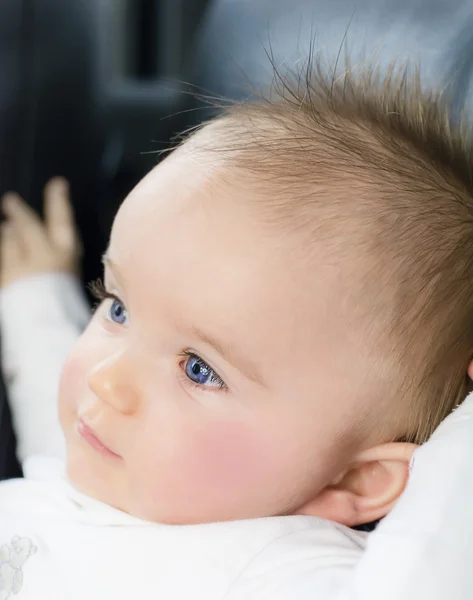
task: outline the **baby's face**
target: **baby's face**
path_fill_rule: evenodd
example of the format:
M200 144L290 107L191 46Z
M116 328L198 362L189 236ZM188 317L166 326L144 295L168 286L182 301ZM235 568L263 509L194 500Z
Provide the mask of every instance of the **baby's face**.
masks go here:
M135 516L164 523L194 523L304 512L304 506L336 476L353 451L353 440L346 436L361 408L357 391L363 384L363 353L354 335L348 340L339 303L337 274L298 253L285 236L272 232L254 216L248 190L221 173L214 157L201 156L184 146L155 168L126 199L115 220L105 266L105 287L112 298L103 301L66 363L61 383L60 416L67 442L67 471L75 486L87 494ZM88 442L84 423L110 451Z

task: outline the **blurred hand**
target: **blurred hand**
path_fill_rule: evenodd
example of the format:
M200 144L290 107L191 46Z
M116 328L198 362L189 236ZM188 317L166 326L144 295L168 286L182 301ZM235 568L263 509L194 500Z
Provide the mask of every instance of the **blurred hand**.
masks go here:
M0 288L21 278L46 272L57 271L78 274L82 249L75 223L69 196L69 187L67 181L61 178L54 178L47 183L44 190L44 203L45 221L44 223L32 208L16 193L7 193L2 200L2 208L7 220L2 224L0 238Z

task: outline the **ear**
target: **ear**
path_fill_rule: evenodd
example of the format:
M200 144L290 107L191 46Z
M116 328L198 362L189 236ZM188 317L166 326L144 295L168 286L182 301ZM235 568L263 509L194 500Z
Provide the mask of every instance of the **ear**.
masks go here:
M409 443L390 443L377 446L360 453L351 460L349 465L323 490L311 501L307 503L298 510L297 514L316 516L334 521L350 527L375 521L386 515L393 507L406 486L409 474L409 462L417 446Z
M467 370L467 374L471 381L472 379L473 381L473 360L471 361L469 365Z

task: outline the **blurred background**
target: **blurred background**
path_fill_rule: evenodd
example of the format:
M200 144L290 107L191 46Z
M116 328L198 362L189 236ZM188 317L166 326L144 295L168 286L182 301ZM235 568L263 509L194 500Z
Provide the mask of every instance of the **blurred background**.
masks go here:
M384 65L393 59L420 61L425 82L454 88L455 110L468 102L473 61L473 1L467 0L0 0L0 194L15 189L40 213L42 185L54 174L69 178L78 223L85 249L83 271L84 283L101 275L100 255L105 249L113 216L129 189L159 160L153 152L167 147L173 134L212 115L208 105L199 95L218 96L240 101L271 82L272 72L268 51L279 68L292 67L308 56L311 49L334 61L343 45L354 63L364 55ZM15 444L5 392L0 384L0 479L20 474L14 455Z

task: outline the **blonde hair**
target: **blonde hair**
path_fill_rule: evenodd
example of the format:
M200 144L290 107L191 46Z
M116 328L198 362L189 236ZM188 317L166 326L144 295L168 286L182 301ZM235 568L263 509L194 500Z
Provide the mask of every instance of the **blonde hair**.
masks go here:
M398 68L394 62L383 76L377 67L347 68L343 73L330 75L320 61L309 61L304 70L284 76L277 71L269 96L224 107L215 125L219 131L212 148L227 154L233 165L272 187L267 203L275 219L307 232L338 231L337 240L351 239L350 251L372 258L364 278L365 290L382 299L377 307L383 315L382 326L396 380L391 387L392 401L404 407L403 427L397 437L422 444L451 410L465 398L469 381L465 372L473 355L473 152L471 130L464 115L452 119L448 93L422 89L418 69ZM313 191L329 188L338 192L335 196Z

